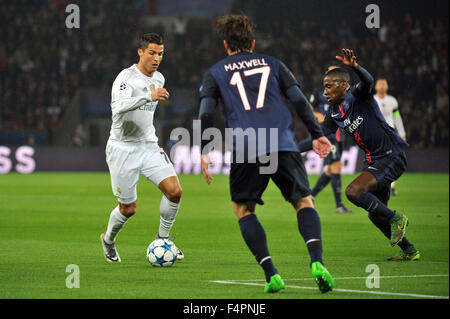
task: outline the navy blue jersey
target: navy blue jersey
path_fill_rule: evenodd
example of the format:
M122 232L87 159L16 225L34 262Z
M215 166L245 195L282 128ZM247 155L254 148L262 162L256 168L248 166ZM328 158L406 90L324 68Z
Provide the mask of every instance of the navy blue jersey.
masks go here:
M247 52L242 52L227 57L211 67L205 75L203 83L200 89L200 98L209 97L223 100L223 112L229 128L245 130L252 127L258 133L258 129L265 129L266 133L265 149L258 146L259 134L254 142L257 147L255 156L278 151L299 151L295 137L293 119L283 97L290 87L298 84L295 78L282 62L272 57L260 54ZM270 143L270 128L276 128L278 132L277 147ZM244 147L246 151L250 140L246 140ZM233 143L233 150L236 151L236 142L234 138Z
M323 126L324 131L330 130L324 134L335 132L337 128L342 128L345 132L351 136L358 145L365 153L365 161L370 164L377 160L393 154L397 154L406 150L409 146L398 134L393 128L388 125L384 118L376 101L371 94L373 83L359 83L350 89L342 103L338 105L331 105L327 113ZM360 68L364 72L368 72L361 68ZM363 85L366 88L362 89Z
M313 107L315 112L319 112L325 116L328 111L330 106L330 102L326 99L323 93L324 93L324 89L322 87L321 89L317 89L310 98L310 102ZM344 140L344 134L342 130L338 129L333 137L329 136L328 136L331 142L334 143L333 139L337 142L343 142Z

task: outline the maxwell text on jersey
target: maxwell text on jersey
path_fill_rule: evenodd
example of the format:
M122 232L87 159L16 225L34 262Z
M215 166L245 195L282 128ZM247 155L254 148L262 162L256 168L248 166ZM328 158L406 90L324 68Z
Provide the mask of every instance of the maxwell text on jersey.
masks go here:
M262 59L254 59L241 61L237 61L237 62L224 65L225 72L226 71L231 71L244 69L251 68L258 66L265 66L269 65L265 62L264 58L260 58Z

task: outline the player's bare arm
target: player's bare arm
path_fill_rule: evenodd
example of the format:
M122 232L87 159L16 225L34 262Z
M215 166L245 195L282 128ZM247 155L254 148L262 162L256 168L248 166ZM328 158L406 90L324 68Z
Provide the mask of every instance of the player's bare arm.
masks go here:
M210 155L206 155L202 154L201 157L201 167L203 175L207 184L209 185L211 182L213 178L209 171L209 164L213 163L212 162L209 156Z
M200 102L199 118L201 122L201 130L202 136L204 130L210 127L214 127L214 119L215 109L218 101L214 98L208 97L203 97ZM207 184L209 185L213 178L209 171L209 166L212 162L205 148L207 141L202 139L201 144L201 167L203 175Z

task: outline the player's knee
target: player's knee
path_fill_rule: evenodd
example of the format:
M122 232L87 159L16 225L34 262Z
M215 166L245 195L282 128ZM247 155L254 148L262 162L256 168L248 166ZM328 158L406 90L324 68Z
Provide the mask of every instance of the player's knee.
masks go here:
M182 193L182 189L180 185L178 184L166 191L165 195L169 201L176 203L179 203L181 199Z
M233 202L234 210L236 216L238 220L239 220L244 217L251 214L254 214L255 212L256 203L255 202L251 202L239 203Z
M137 205L136 202L134 202L130 204L125 204L119 203L119 209L122 215L123 215L128 218L132 216L136 213L136 209Z
M312 196L308 196L301 199L297 202L293 204L294 208L297 212L302 209L307 208L314 208L314 203L312 199Z
M362 190L358 187L355 186L351 184L346 188L345 193L348 200L355 204L356 202L357 204L358 200L362 193Z

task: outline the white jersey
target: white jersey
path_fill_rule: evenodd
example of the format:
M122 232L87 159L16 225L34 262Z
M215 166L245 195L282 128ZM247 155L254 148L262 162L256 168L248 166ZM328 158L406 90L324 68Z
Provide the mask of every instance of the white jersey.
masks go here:
M165 80L161 72L155 71L152 77L146 76L137 68L136 63L130 67L121 71L113 83L111 97L112 119L112 123L109 140L128 142L153 142L157 143L158 139L155 133L153 122L154 114L158 101L151 101L151 93L157 88L163 88Z
M384 117L386 121L389 125L395 129L402 138L406 136L405 131L402 120L399 110L398 105L396 98L390 95L387 95L383 98L378 97L375 93L374 97L377 102Z

